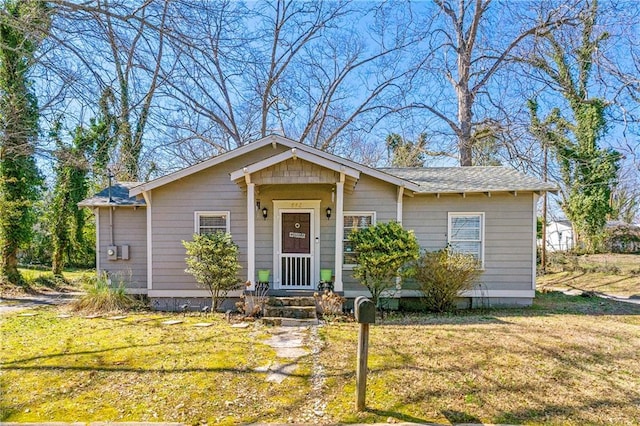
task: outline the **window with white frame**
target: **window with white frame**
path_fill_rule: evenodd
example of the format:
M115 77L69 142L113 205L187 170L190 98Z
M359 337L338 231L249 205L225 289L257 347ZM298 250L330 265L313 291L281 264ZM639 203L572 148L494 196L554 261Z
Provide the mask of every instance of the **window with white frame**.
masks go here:
M343 259L343 265L355 265L356 263L357 254L354 249L353 243L348 240L348 234L375 224L375 212L344 212L344 220Z
M457 252L471 255L477 260L480 267L483 267L484 263L483 242L484 244L484 213L449 213L449 217L448 242L450 247Z
M229 212L195 211L195 228L194 232L201 235L214 233L217 232L230 232Z

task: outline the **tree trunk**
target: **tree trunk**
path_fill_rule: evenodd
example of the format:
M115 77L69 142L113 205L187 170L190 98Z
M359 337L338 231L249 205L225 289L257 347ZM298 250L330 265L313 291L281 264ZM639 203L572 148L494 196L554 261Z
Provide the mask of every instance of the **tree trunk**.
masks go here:
M17 246L10 243L5 243L2 249L2 263L0 266L0 283L6 283L16 285L23 285L24 281L18 269Z
M473 145L472 130L472 122L473 114L471 108L473 102L473 98L466 87L462 88L458 88L458 122L459 126L458 145L460 156L460 166L472 166L472 149Z
M64 264L63 259L63 249L59 249L54 251L52 255L52 271L53 275L57 276L61 276L62 274Z

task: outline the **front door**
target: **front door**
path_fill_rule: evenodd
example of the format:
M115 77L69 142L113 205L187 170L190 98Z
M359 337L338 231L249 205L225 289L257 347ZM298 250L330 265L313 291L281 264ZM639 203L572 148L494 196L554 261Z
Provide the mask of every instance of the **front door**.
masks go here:
M312 279L315 275L313 263L313 240L312 211L287 211L281 213L281 254L280 267L281 287L292 289L313 289L313 283Z

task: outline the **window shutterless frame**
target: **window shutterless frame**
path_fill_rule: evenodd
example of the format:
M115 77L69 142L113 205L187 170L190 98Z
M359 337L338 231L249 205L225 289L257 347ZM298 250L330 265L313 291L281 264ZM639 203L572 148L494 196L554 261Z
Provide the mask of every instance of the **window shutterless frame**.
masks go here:
M448 243L452 249L458 252L472 255L477 259L481 269L484 269L484 243L485 239L484 232L485 227L484 212L448 212Z
M355 258L356 254L353 250L348 239L349 234L354 231L365 228L376 223L376 213L373 211L344 211L343 214L344 235L343 244L343 266L347 268L351 268L356 265L352 260Z
M230 232L230 212L226 211L194 211L194 233L197 234L209 233L218 231L222 231L228 233Z

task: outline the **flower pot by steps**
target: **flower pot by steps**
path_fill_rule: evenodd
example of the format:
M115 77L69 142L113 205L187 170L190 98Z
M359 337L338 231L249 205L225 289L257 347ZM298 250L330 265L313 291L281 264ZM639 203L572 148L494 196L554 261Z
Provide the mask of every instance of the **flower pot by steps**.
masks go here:
M258 282L269 282L270 276L270 270L258 270Z
M332 280L332 270L330 269L321 269L320 272L320 281L325 282L331 282Z

